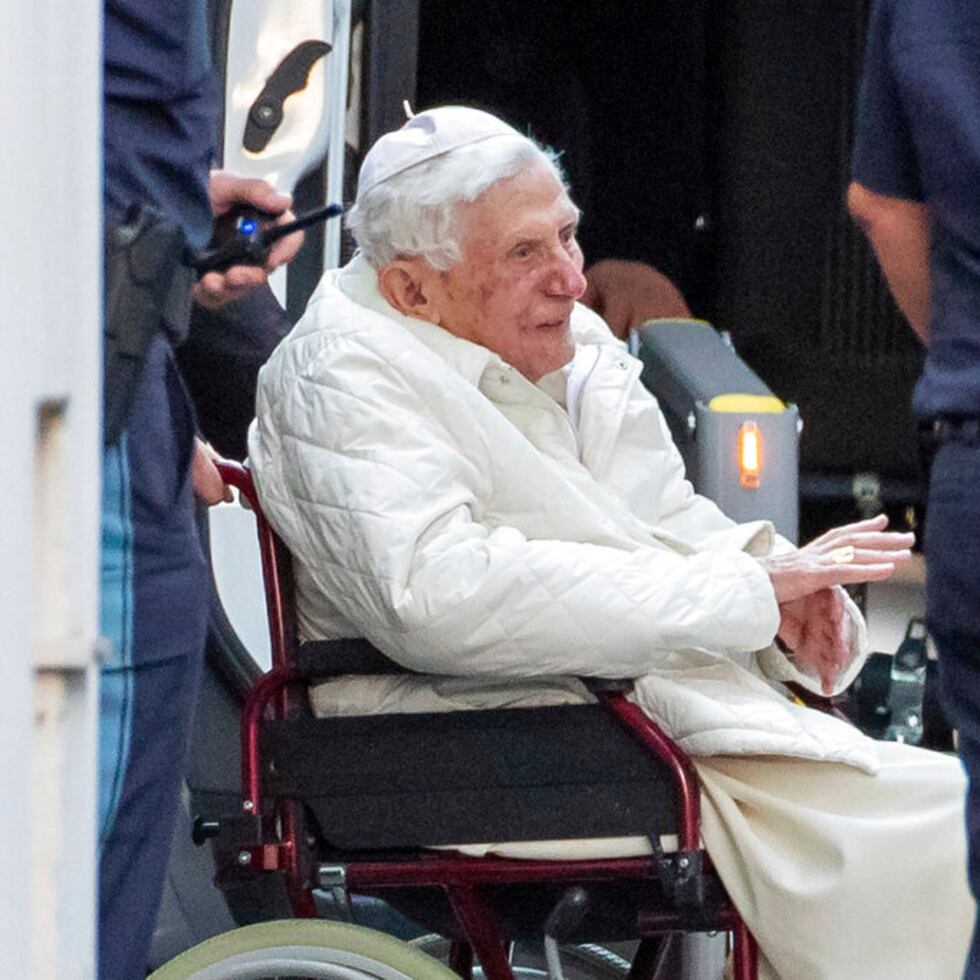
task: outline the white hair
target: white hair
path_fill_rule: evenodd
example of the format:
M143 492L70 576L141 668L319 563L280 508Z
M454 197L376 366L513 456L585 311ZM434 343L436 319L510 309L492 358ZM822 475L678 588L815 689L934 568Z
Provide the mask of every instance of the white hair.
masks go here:
M359 194L354 205L346 216L346 222L360 250L374 268L379 268L400 257L424 257L435 269L446 270L463 258L457 235L457 206L473 201L496 183L535 163L541 163L563 186L565 182L556 152L516 133L514 138L494 138L463 146L409 168Z

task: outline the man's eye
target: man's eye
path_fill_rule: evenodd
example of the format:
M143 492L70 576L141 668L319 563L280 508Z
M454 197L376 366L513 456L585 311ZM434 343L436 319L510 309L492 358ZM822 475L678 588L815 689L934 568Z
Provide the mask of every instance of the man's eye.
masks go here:
M574 241L576 236L576 229L574 226L570 226L561 230L560 239L563 244L568 244Z
M521 259L530 257L534 251L534 246L530 243L525 243L516 246L512 251L513 256Z

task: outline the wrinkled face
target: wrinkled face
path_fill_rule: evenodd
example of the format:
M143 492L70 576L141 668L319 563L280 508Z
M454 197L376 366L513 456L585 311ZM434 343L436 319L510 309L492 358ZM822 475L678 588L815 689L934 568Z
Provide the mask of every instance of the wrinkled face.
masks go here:
M582 254L576 239L578 212L560 183L540 164L534 163L516 175L499 181L473 202L461 205L458 214L462 260L446 272L437 274L433 304L440 325L456 335L489 348L532 381L563 366L575 355L570 329L570 315L575 301L586 291Z

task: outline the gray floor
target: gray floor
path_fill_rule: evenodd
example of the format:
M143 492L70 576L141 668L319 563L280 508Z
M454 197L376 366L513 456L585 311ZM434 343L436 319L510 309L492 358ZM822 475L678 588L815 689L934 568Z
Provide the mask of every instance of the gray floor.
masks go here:
M910 618L923 616L925 607L925 563L921 556L914 556L912 562L887 582L869 586L865 612L869 631L870 649L875 652L894 653L903 638Z

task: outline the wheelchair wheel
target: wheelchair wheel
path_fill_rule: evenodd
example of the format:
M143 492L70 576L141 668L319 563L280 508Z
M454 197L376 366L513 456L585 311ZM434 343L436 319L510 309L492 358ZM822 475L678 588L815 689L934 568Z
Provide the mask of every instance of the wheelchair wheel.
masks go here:
M591 944L570 944L559 947L565 980L622 980L629 974L630 962L615 952L602 946ZM540 945L518 942L514 947L510 958L515 980L546 980L549 976L546 961ZM412 940L411 945L443 963L447 962L450 949L450 941L436 933ZM474 963L473 980L483 980L484 974L478 963Z
M150 980L285 980L295 978L312 978L328 980L362 980L366 978L391 980L459 980L449 969L421 951L382 933L352 925L303 919L271 921L236 929L205 941L181 954L150 975Z

